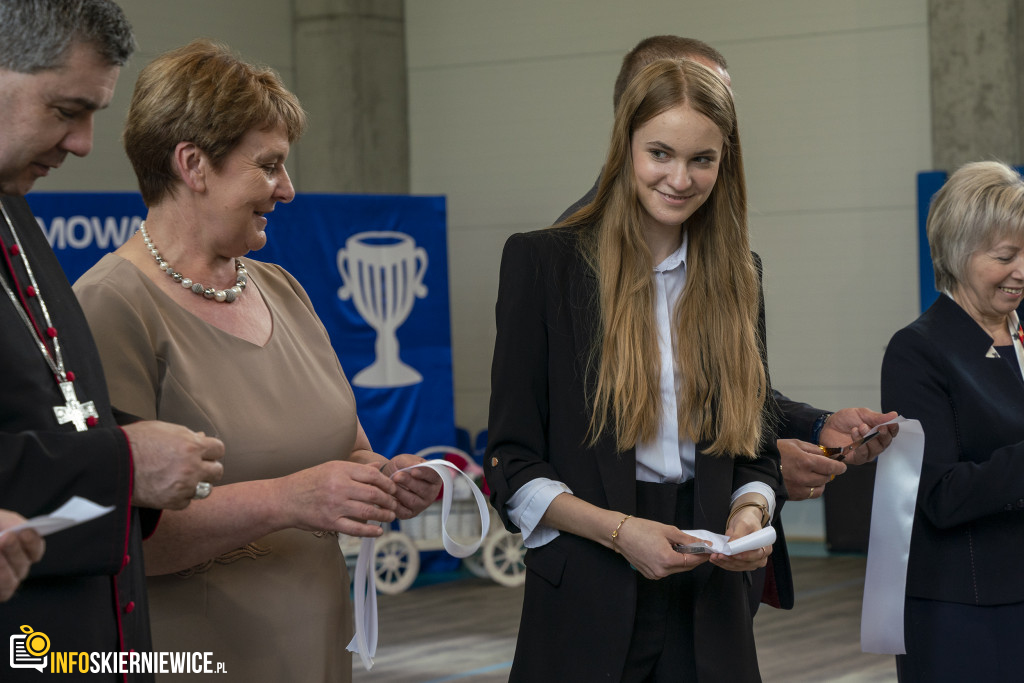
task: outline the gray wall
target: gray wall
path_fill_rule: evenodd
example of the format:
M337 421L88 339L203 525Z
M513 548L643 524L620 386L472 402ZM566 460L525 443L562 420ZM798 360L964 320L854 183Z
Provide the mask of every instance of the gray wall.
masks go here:
M278 71L287 86L298 95L309 115L310 125L306 135L294 146L287 166L298 191L408 193L409 177L405 42L402 0L179 0L173 3L148 0L119 0L135 29L140 48L122 74L110 111L97 116L95 152L84 160L70 159L66 170L38 186L42 190L135 190L135 178L119 144L119 135L138 70L158 54L203 36L226 44L248 61L267 65Z
M995 158L1014 165L1024 161L1024 137L1021 132L1024 118L1024 60L1019 48L1024 38L1024 0L929 0L929 36L931 75L932 131L933 156L936 168L950 171L967 162Z

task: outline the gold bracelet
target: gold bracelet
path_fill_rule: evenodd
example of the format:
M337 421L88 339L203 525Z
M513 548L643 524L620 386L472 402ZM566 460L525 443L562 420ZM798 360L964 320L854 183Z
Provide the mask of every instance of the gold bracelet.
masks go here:
M750 507L756 507L760 509L761 513L761 527L763 528L767 526L770 521L767 504L751 501L747 501L736 506L730 513L727 520L726 528L728 529L730 524L735 515L745 508Z
M633 516L627 514L619 523L614 530L611 535L612 543L613 547L614 547L619 535L621 529L626 520L627 520Z

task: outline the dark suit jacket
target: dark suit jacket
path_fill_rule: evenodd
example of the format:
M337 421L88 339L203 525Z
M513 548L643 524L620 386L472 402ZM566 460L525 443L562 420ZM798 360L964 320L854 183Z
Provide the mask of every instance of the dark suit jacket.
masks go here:
M1024 583L1018 576L1024 561L1024 385L1020 372L1010 368L1005 358L986 358L993 340L952 300L943 294L922 316L892 337L884 356L881 387L883 411L895 410L905 417L920 420L925 432L925 450L910 552L907 585L907 596L978 605L995 605L1024 601Z
M150 511L143 517L129 505L132 488L132 465L127 438L115 423L98 354L84 316L62 270L23 197L1 197L17 228L58 333L67 369L74 372L78 400L94 402L99 415L99 425L79 433L72 424L58 425L52 407L66 403L41 353L5 293L0 293L0 506L30 517L50 512L75 494L117 508L107 515L48 537L45 554L10 600L0 606L0 634L18 635L23 624L49 636L53 652L109 652L151 649L140 534L152 530L158 513ZM36 671L9 668L4 663L2 681L35 680ZM20 259L11 259L23 288L28 286ZM90 680L122 680L121 675L95 675ZM11 237L2 217L0 235ZM137 675L128 680L152 680L152 675ZM6 262L0 270L10 283Z
M491 501L508 529L517 530L507 517L506 502L523 485L540 476L566 482L575 495L595 505L629 514L636 511L635 450L620 454L607 434L595 447L585 447L589 413L586 406L588 352L597 327L596 280L580 258L575 230L553 229L512 236L504 246L496 313L497 327L485 472L491 491ZM630 641L636 597L636 573L620 555L594 542L563 532L555 541L527 552L527 586L512 680L619 681ZM695 614L695 647L702 680L758 680L744 575L704 564L692 573L699 589ZM775 450L755 460L705 456L697 446L694 527L723 533L733 489L752 481L764 482L782 494ZM784 541L775 545L775 554L785 555ZM789 582L788 565L779 582Z

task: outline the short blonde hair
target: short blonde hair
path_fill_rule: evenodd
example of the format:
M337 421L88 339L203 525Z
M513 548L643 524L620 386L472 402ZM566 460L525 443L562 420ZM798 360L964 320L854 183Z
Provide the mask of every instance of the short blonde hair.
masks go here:
M966 163L952 175L933 198L928 215L926 227L935 277L935 286L939 291L950 292L965 281L967 266L971 255L994 244L1003 237L1011 236L1019 239L1024 237L1024 178L1008 165L994 161Z
M306 123L306 115L294 94L288 91L273 70L248 64L237 57L225 46L201 39L159 56L142 70L136 83L122 140L137 177L144 202L152 208L170 194L179 178L172 168L172 154L178 142L192 142L210 157L216 168L250 130L284 126L290 143L302 136Z

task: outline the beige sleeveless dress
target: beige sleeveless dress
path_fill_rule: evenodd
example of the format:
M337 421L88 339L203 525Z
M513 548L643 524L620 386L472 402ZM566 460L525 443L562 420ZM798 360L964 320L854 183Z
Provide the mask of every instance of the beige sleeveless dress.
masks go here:
M131 263L109 253L74 285L99 347L114 407L141 417L179 423L222 439L226 446L223 484L278 477L334 459L345 459L354 444L357 423L354 398L326 332L300 284L280 267L248 260L244 264L265 299L274 323L270 339L262 348L210 325L180 307ZM211 652L211 662L224 662L227 674L217 681L351 681L351 656L345 649L353 633L348 573L335 536L286 529L176 575L148 578L154 651Z

